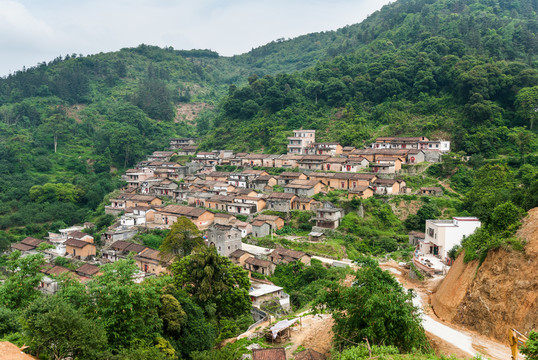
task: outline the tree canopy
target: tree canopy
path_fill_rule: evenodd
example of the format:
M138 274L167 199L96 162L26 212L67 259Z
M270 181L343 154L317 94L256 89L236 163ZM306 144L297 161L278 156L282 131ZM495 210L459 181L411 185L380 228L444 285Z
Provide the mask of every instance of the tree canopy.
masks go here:
M338 348L345 348L354 343L362 343L366 337L371 344L380 345L393 345L403 352L422 351L428 350L429 346L421 323L420 310L414 306L412 301L413 295L412 291L406 292L390 273L382 270L374 259L368 258L361 258L357 264L361 267L356 271L352 287L346 287L335 282L324 295L323 293L317 303L318 309L324 309L332 314L335 321L333 331L335 335L334 342Z

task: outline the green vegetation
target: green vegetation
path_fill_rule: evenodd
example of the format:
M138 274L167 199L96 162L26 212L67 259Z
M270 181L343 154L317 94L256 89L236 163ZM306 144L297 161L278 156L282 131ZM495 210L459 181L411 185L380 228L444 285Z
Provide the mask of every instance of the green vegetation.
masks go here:
M301 309L310 304L322 293L326 291L327 287L332 283L344 280L346 275L352 271L348 269L332 267L328 269L318 260L312 258L310 266L305 266L302 262L298 261L287 264L281 264L276 267L274 274L270 279L275 284L284 288L285 292L289 294L291 303L294 309Z
M426 338L417 309L412 302L413 295L412 291L406 292L389 272L381 270L376 260L369 258L361 258L358 262L359 268L355 273L354 283L350 288L337 283L332 283L327 291L322 292L317 303L319 311L327 311L331 313L335 321L333 328L335 345L337 349L344 349L355 343L361 343L366 337L370 344L395 346L400 352L408 352L412 353L429 351L430 347Z
M532 1L488 3L477 0L457 4L447 0L402 1L387 6L362 23L342 29L335 36L344 33L348 36L339 49L331 53L340 55L298 73L249 77L249 84L243 87L231 86L219 112L203 144L203 148L231 148L239 151L264 149L267 153L285 152L286 138L295 127L318 129L319 140L337 141L344 145L361 146L376 136L408 135L451 138L457 151L491 157L501 154L520 154L524 157L534 150L536 138L529 120L537 115L528 110L535 104L535 87L538 81L532 15L537 9Z
M35 288L43 276L39 269L44 260L42 254L20 257L16 251L8 258L8 278L0 287L0 337L29 345L32 353L53 358L72 357L78 359L161 359L190 358L190 353L212 349L216 340L237 335L252 323L248 293L250 285L246 272L205 246L178 261L171 268L176 271L174 279L168 276L148 279L141 283L133 283L133 274L138 270L133 260L120 260L114 263L101 266L101 274L84 284L69 274L64 274L57 278L61 285L58 294L45 296ZM210 290L207 286L207 274L214 274L221 281L210 281ZM204 291L192 292L186 283ZM201 274L200 267L206 272Z
M500 247L519 249L524 245L513 236L526 211L538 205L538 140L536 136L538 65L536 50L536 2L531 0L506 1L398 0L361 23L335 31L307 35L291 40L280 39L243 55L226 58L208 50L181 51L144 45L107 54L61 57L0 79L0 252L27 236L44 237L47 232L85 221L93 221L97 228L87 231L97 238L115 219L103 213L108 194L123 185L118 175L149 153L166 148L169 137L202 137L201 149L225 148L240 151L285 153L287 138L295 128L317 129L317 141L334 141L359 147L379 136L423 136L451 140L454 151L426 169L406 167L404 179L412 190L443 183L444 195L438 198L403 196L348 200L346 191L334 191L315 197L347 210L338 230L327 234L325 243L295 242L278 235L306 235L312 228L311 213L293 211L275 238L258 239L258 244L273 247L277 244L325 256L359 258L361 254L408 256L407 231L422 229L426 218L471 215L481 218L484 226L461 244L467 260L484 259L488 250ZM132 359L233 359L245 350L231 346L220 352L211 349L216 341L238 334L250 323L247 273L201 245L200 236L188 221L168 232L148 232L137 237L143 244L178 257L171 268L175 278L164 276L137 284L131 281L135 267L132 260L102 266L102 275L84 285L64 276L60 293L45 299L36 289L43 275L39 270L44 261L40 254L21 258L18 252L0 258L4 281L0 287L0 336L29 346L44 357ZM314 303L333 314L339 360L370 356L365 346L349 347L368 338L373 355L390 359L423 358L421 354L403 355L394 352L429 352L411 298L393 279L370 260L362 259L352 287L340 284L347 270L327 269L315 260L310 268L297 264L279 265L272 279L289 291L296 309ZM211 105L192 122L176 114L177 105L200 102ZM405 220L394 210L400 202L420 204ZM76 328L57 342L57 334ZM238 168L224 165L217 170L234 171ZM264 169L275 176L284 169ZM58 265L74 267L59 257ZM188 157L173 159L184 164Z
M158 250L161 246L164 240L167 236L171 230L152 229L142 233L138 233L133 239L134 242L138 242L153 249Z
M218 255L214 246L208 247L204 245L197 248L189 255L171 265L170 270L174 276L173 281L174 285L191 296L195 302L203 308L206 316L216 322L220 340L232 336L240 330L245 330L252 321L250 314L251 302L248 294L250 283L247 272L238 266L233 264L228 258ZM248 319L245 324L244 318Z
M469 212L478 216L483 223L483 227L462 241L462 246L465 251L465 262L479 258L482 262L487 254L488 250L496 248L504 244L510 247L520 250L522 246L521 241L512 237L520 225L520 221L525 214L525 210L538 205L533 189L538 187L538 180L534 179L526 186L522 183L522 173L519 180L514 172L505 166L495 165L485 165L476 171L473 186L467 193L464 199L464 206ZM525 166L518 171L524 170L535 174L536 168Z
M205 246L199 230L194 223L185 217L181 217L171 226L170 230L164 239L160 247L160 251L164 254L169 254L175 257L184 257L190 255L194 248L201 246Z
M529 333L528 340L527 340L525 345L520 349L521 353L525 355L526 359L531 360L537 360L538 358L538 332L534 331L530 331Z

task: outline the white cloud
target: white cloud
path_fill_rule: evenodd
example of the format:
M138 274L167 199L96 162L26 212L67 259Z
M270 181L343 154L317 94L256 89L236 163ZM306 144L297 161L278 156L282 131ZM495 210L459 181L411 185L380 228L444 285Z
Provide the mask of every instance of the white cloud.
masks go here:
M366 16L386 4L389 0L335 0L331 1L313 0L131 0L46 0L0 0L0 75L43 61L48 61L62 54L88 54L118 50L123 47L132 47L142 43L161 46L171 46L177 49L209 48L227 56L243 53L281 37L290 38L308 33L331 30L362 21Z
M48 42L52 39L52 32L49 26L44 22L36 18L21 4L15 1L9 0L0 0L0 45L5 56L5 49L26 49L34 47L44 48Z

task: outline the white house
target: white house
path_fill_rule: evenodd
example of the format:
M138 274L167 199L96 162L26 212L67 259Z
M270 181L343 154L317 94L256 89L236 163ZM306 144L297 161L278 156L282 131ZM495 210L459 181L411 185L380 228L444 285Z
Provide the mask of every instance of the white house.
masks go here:
M259 308L264 302L269 301L274 299L278 300L283 309L287 311L291 309L290 302L290 298L288 294L284 292L283 288L268 282L262 282L251 278L251 287L249 291L250 296L252 301L252 305Z
M462 240L466 237L474 233L476 229L481 227L481 223L479 219L475 217L455 217L451 220L426 220L426 228L424 240L419 240L419 252L426 254L432 254L437 256L444 260L448 258L447 252L456 245L460 245Z

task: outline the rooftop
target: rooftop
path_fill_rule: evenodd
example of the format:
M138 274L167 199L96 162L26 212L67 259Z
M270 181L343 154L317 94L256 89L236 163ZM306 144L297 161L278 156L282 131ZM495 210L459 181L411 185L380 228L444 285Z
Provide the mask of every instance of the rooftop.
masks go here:
M249 291L249 295L254 297L258 297L269 294L277 292L283 290L283 288L275 285L273 284L266 284L253 281L251 283L251 288ZM251 259L247 259L247 261L245 262L247 262Z

